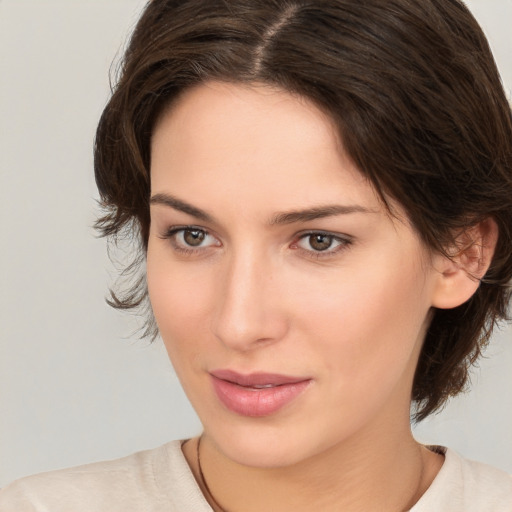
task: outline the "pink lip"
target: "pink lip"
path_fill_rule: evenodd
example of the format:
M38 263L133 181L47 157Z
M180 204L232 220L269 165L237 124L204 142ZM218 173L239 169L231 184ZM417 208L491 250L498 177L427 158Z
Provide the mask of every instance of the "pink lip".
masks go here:
M231 411L244 416L255 417L267 416L276 412L299 396L309 385L312 380L308 377L293 377L276 374L264 373L254 373L247 375L240 374L231 370L217 370L210 372L213 387L219 400Z

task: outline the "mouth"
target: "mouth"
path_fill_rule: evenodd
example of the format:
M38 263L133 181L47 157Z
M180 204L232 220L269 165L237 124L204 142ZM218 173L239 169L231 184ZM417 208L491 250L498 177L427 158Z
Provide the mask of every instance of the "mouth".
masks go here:
M309 377L294 377L277 374L263 373L242 374L229 370L215 370L210 373L213 388L219 400L228 410L242 416L255 417L268 416L277 412L300 396L309 386L313 380Z

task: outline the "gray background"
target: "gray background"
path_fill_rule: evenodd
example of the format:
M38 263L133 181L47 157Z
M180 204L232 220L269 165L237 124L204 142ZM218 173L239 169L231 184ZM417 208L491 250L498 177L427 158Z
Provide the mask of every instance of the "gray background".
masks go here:
M109 309L102 300L115 272L106 256L105 241L96 239L91 227L96 213L91 149L95 125L108 96L108 71L112 60L119 52L144 3L140 0L91 0L87 1L52 0L0 0L0 155L1 283L0 306L1 337L0 352L0 485L26 474L123 455L199 432L200 425L182 392L159 340L153 346L129 337L138 320ZM423 441L449 445L466 456L494 464L512 473L512 329L506 328L496 336L479 371L474 373L472 393L452 401L443 413L421 425L416 434ZM512 0L474 0L467 2L488 33L509 94L512 83Z

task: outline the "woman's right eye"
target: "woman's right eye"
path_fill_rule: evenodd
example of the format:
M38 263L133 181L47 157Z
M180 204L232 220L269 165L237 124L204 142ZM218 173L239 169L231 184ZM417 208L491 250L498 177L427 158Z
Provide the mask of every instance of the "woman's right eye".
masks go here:
M170 240L173 248L179 252L189 254L203 250L209 247L218 247L222 244L217 239L206 231L206 230L194 227L177 227L175 228L170 228L161 238Z

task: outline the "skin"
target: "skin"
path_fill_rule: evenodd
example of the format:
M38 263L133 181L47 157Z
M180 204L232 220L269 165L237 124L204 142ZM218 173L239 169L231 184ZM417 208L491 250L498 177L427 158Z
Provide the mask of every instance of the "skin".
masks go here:
M160 118L152 137L152 183L151 226L147 256L147 279L153 311L170 358L190 400L204 426L201 460L206 480L217 501L228 511L375 510L384 511L408 510L429 487L444 459L416 443L410 431L409 409L413 377L432 306L451 307L468 299L478 285L464 278L458 266L440 255L432 255L423 245L398 204L393 205L398 215L391 218L369 183L349 159L330 119L307 100L263 85L246 86L211 82L188 91ZM222 367L243 373L267 372L312 378L310 386L297 398L276 413L259 419L242 416L225 409L214 393L209 372ZM328 205L356 206L356 210L311 220L294 218L285 223L270 222L279 214ZM198 481L195 438L184 445L183 451ZM318 251L310 232L323 233L328 250ZM207 213L208 219L176 202L161 203L167 195ZM204 238L196 246L190 229L190 225ZM189 226L189 231L170 234L170 230Z

